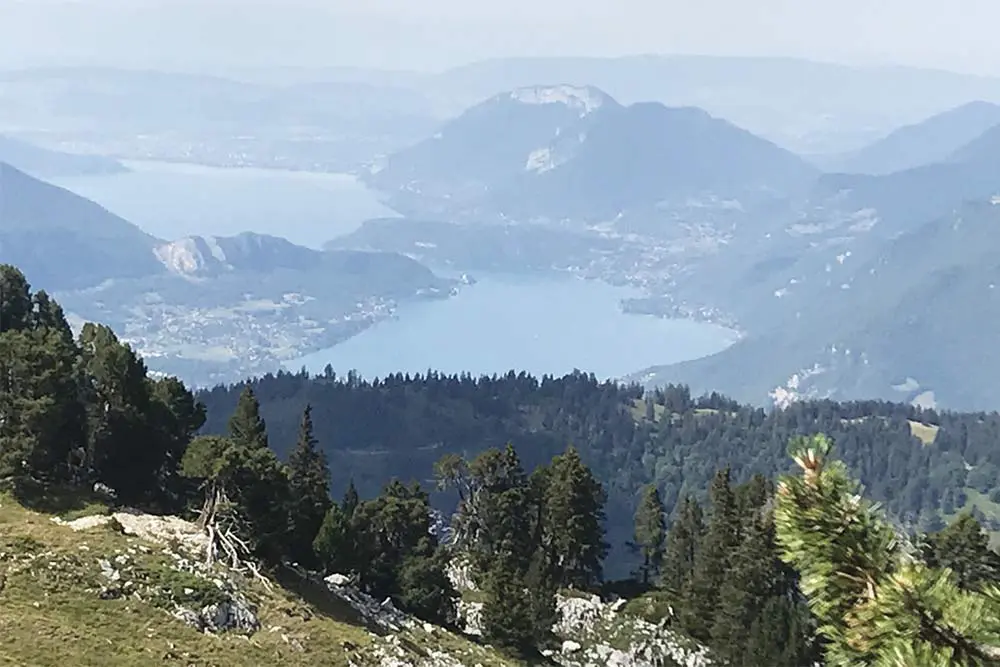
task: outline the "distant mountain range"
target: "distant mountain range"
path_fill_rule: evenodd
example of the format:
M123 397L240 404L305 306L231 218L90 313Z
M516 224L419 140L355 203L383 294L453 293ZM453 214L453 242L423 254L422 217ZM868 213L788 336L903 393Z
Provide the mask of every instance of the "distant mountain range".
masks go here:
M18 138L30 140L44 136L47 144L126 158L187 161L224 166L253 166L324 171L350 171L381 153L404 146L431 131L443 115L422 92L410 88L353 81L303 81L288 85L257 83L196 74L89 67L54 67L0 71L0 132L16 127Z
M554 81L598 87L625 104L654 100L669 106L696 106L801 154L842 153L867 145L894 129L976 99L1000 104L1000 78L908 67L863 67L788 58L648 54L622 57L532 57L492 59L469 64L418 80L414 84L430 94L449 97L464 108L499 91Z
M669 108L657 103L639 103L625 107L597 88L556 85L515 89L487 99L441 127L434 136L390 156L365 180L387 195L389 204L404 214L445 217L481 222L486 220L599 222L701 198L753 200L783 198L800 192L818 173L802 159L725 121L693 108Z
M849 173L883 175L947 161L965 145L975 141L989 129L1000 126L1000 105L981 101L974 101L935 115L920 122L902 127L860 150L843 156L835 156L824 161L821 165L828 170Z

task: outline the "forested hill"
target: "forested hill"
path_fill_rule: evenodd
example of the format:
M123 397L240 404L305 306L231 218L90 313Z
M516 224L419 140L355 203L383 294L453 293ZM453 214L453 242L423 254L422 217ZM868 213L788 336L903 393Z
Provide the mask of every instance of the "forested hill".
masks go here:
M398 375L367 382L351 374L342 378L329 371L319 376L285 373L251 381L276 452L284 458L294 443L302 410L310 403L318 440L330 459L334 489L345 489L352 477L363 495L374 495L391 477L431 484L434 463L448 452L469 456L511 441L528 469L547 462L572 442L608 490L608 539L618 548L631 537L633 512L643 485L656 482L669 512L688 491L702 497L718 467L731 464L735 481L746 481L756 472L771 477L788 469L786 445L792 435L825 432L833 438L839 456L899 521L931 530L966 505L993 528L1000 527L1000 493L1000 415L938 412L888 402L801 402L781 411L768 412L715 395L694 399L683 386L644 395L641 388L615 385L581 373L558 378L512 373L497 377L448 376L432 373L413 377ZM222 434L244 384L197 394L209 412L205 432ZM623 552L619 550L608 565L614 570Z

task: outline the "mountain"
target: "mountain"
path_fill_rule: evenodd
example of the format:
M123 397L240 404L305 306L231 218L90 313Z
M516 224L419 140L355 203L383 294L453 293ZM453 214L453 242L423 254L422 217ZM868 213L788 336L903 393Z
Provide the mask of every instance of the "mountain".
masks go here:
M755 291L742 293L748 308L764 312L754 322L757 332L716 356L650 371L642 376L651 382L690 381L695 388L723 387L740 397L762 402L765 398L870 396L928 401L955 408L994 409L1000 402L1000 393L994 379L1000 368L994 360L992 332L1000 323L1000 237L995 233L1000 221L1000 198L959 205L952 213L923 224L886 241L852 246L854 251L831 245L815 249L813 262L792 263ZM771 319L769 326L761 323L764 316ZM768 306L764 294L772 290Z
M882 175L941 162L949 159L960 148L971 142L988 130L1000 124L1000 105L981 101L974 101L933 116L921 122L899 128L880 140L856 152L835 160L828 167L841 172Z
M11 137L0 135L0 162L4 162L20 170L39 178L50 178L66 176L88 175L121 173L129 170L124 165L116 160L102 156L73 154L45 149Z
M423 84L422 89L466 106L495 92L550 81L595 85L625 104L656 100L670 106L697 106L801 154L831 154L857 150L898 128L976 99L1000 104L1000 78L900 66L862 67L789 58L648 54L622 57L531 57L490 59L447 70Z
M440 209L466 205L472 206L499 183L509 182L534 165L532 156L564 131L569 132L588 116L618 105L615 101L598 89L587 87L559 86L538 86L519 89L496 95L468 109L456 118L446 123L432 136L410 147L390 155L365 178L372 186L389 193L393 206L403 210L414 208Z
M58 290L92 286L108 280L136 278L162 272L163 268L151 252L160 241L93 202L63 189L37 179L5 163L0 163L0 262L15 262L32 275L40 287L50 290Z
M937 162L881 175L834 173L822 175L817 181L799 215L801 225L828 225L834 220L852 217L867 217L871 224L871 232L883 238L889 238L939 217L948 215L965 202L987 199L1000 193L1000 124L979 134L969 142L955 147Z
M535 217L596 221L607 220L630 210L646 210L699 198L733 199L749 203L759 198L783 198L811 182L816 173L798 157L727 122L696 108L669 108L658 103L639 103L590 118L576 133L565 133L533 156L532 169L489 198L498 211L510 218Z
M639 103L625 108L596 88L565 86L536 86L498 95L445 124L433 138L392 155L366 180L385 194L393 208L415 216L447 216L469 220L564 220L599 222L630 212L648 212L665 203L682 203L692 198L779 198L798 191L812 180L816 172L804 161L769 142L695 108L668 108L658 103Z

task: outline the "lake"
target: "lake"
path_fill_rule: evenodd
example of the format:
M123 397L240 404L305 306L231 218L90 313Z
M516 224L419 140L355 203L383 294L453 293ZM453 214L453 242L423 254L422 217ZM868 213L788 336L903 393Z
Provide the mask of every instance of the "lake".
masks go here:
M49 179L54 183L94 201L159 238L173 240L191 235L227 236L246 231L282 236L295 243L316 248L332 238L352 231L366 219L396 215L350 175L243 168L220 168L197 165L156 162L127 161L130 173Z
M477 284L463 287L459 295L448 300L413 304L401 308L397 318L380 323L341 344L286 364L291 371L304 367L318 374L328 363L341 375L352 369L369 378L396 372L422 373L430 369L451 373L470 371L473 375L503 373L511 369L560 375L579 369L604 378L617 378L653 365L678 362L718 353L736 341L736 333L726 328L687 320L672 320L622 313L619 304L622 298L639 295L637 291L569 277L528 279L521 277L477 275Z
M537 374L563 374L578 368L604 378L619 377L652 366L694 359L721 351L736 340L735 332L709 324L621 313L619 303L622 298L639 295L638 291L570 278L534 278L476 275L477 285L464 286L459 296L446 300L403 305L394 319L383 322L333 348L312 354L287 365L295 371L304 366L319 373L329 362L339 374L354 369L368 378L398 372L420 373L430 368L445 372L499 373L518 368ZM367 218L394 215L351 176L345 175L148 162L129 162L132 173L56 179L55 183L96 201L157 237L172 239L190 235L232 235L245 230L280 236L313 248L336 236L350 232Z

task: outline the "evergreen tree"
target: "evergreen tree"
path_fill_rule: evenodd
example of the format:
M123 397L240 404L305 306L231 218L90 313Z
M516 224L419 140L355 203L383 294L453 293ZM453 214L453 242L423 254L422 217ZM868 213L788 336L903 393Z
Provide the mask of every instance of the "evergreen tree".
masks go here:
M710 488L711 509L706 530L698 551L691 577L683 591L684 603L681 618L685 630L694 637L703 641L709 641L721 590L734 552L739 544L739 515L735 497L730 481L730 469L726 468L717 473Z
M1000 585L1000 556L989 547L989 536L970 513L963 513L941 531L927 536L923 551L924 558L930 567L948 568L955 574L959 586L965 590L978 590L985 584Z
M524 574L538 545L533 530L533 520L536 515L531 488L516 452L509 444L504 450L491 449L484 452L469 464L457 456L444 457L437 465L437 474L440 488L457 488L459 495L459 506L454 518L452 543L455 549L469 556L474 572L483 577L501 561L511 570Z
M33 308L30 285L22 272L14 266L7 264L0 264L0 333L12 331L22 331L30 327L33 314Z
M205 422L206 414L204 406L196 401L192 393L176 378L169 377L148 381L151 397L149 423L153 438L158 442L157 449L163 453L163 463L160 470L158 488L152 495L165 512L177 513L183 510L188 495L194 490L187 488L180 470L182 459L188 445Z
M502 562L492 569L486 577L483 588L484 600L480 620L484 639L492 644L517 653L523 656L535 652L538 637L544 631L535 622L538 604L531 594L525 575L510 567L510 563Z
M233 556L233 544L247 543L250 554L235 553L240 557L252 555L269 564L278 564L288 553L290 489L284 468L269 449L239 445L228 437L203 436L194 439L183 456L182 470L185 475L200 482L203 493L203 503L199 518L200 525L210 531L223 544L217 545L222 557ZM230 533L238 539L225 542L225 536Z
M147 499L158 486L164 466L169 460L169 444L156 435L153 422L152 391L144 363L128 345L120 342L110 328L102 325L85 324L80 335L80 368L83 380L83 394L87 409L87 461L100 480L115 490L122 502L135 503Z
M448 555L443 549L439 548L432 553L414 553L405 557L400 565L398 602L402 608L422 619L446 627L454 627L457 621L457 595L447 574Z
M316 561L324 573L331 574L335 573L344 574L354 571L356 564L353 557L354 546L350 526L350 521L340 506L332 505L327 512L313 542L313 549Z
M313 541L332 503L329 490L329 471L324 453L317 447L317 442L313 435L311 407L307 405L303 412L298 439L288 461L288 473L291 502L290 512L291 526L290 556L302 564L313 565Z
M602 562L607 552L603 526L606 495L602 485L582 462L576 449L570 445L565 454L555 457L549 467L543 507L543 546L553 558L557 581L560 586L586 588L600 583L602 576Z
M640 570L640 580L646 586L659 575L666 543L666 533L665 510L658 489L655 484L650 484L645 489L635 515L634 543L638 549L643 560Z
M394 479L377 498L363 502L356 509L351 521L351 527L362 586L375 597L391 597L402 607L435 620L454 618L456 593L444 572L445 561L431 532L431 511L428 496L418 485L406 486ZM431 582L442 590L433 593L425 588ZM435 609L428 607L433 600L440 606ZM407 604L415 604L418 608L408 609Z
M352 516L359 503L359 495L352 478L341 502L341 508L345 516L349 521Z
M899 536L870 503L857 494L858 486L841 462L827 459L832 443L825 435L794 438L790 444L790 453L804 473L782 478L777 491L776 523L783 559L802 574L801 586L827 642L826 663L835 667L863 665L919 665L929 667L991 665L1000 663L1000 589L990 585L979 591L962 591L950 570L930 567L908 555Z
M664 558L661 568L661 585L673 594L674 598L679 601L682 593L686 588L693 572L700 542L704 531L703 516L700 505L692 496L687 495L681 504L667 535Z
M228 427L229 436L237 445L252 448L268 448L268 439L266 425L260 414L260 406L252 387L248 383L240 395L234 412L229 420Z
M8 322L8 328L0 328L0 475L13 477L16 482L24 479L65 480L70 474L71 454L83 445L85 436L85 414L79 391L80 379L76 370L76 361L79 351L60 307L43 292L31 296L27 282L21 274L11 267L0 266L0 290L8 290L0 295L0 322Z

